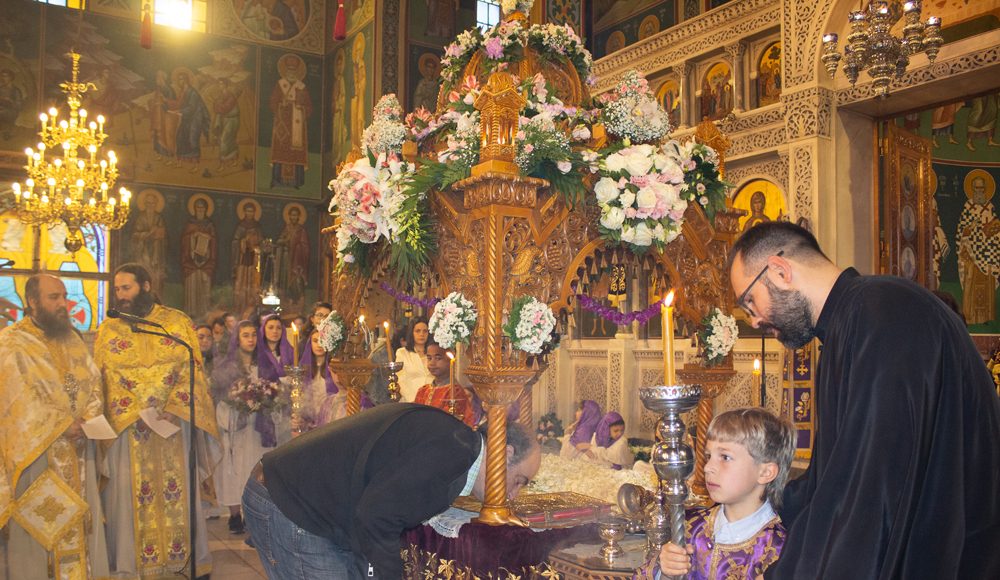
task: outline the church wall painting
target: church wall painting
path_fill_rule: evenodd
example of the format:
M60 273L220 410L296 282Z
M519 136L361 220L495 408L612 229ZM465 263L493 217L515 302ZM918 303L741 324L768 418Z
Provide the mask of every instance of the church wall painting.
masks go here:
M259 304L259 296L272 282L286 312L297 312L306 308L317 294L319 209L315 204L276 198L138 185L135 206L121 235L120 260L140 262L152 272L163 272L153 280L160 297L167 305L182 309L197 319L208 310L221 308L240 312L249 306Z
M440 82L440 62L444 52L440 50L411 43L407 69L415 74L408 75L408 83L407 98L405 106L409 112L422 106L431 112L435 112Z
M319 54L323 53L325 38L325 3L318 0L221 0L209 2L209 26L212 33L273 45Z
M668 112L670 124L673 130L677 129L680 123L682 107L682 101L680 93L680 85L676 77L670 77L663 81L657 89L657 99L663 108Z
M581 38L584 37L582 0L545 0L545 15L546 21L559 25L570 25Z
M776 184L764 179L753 179L740 187L733 197L733 207L748 212L743 216L739 218L739 231L743 232L760 223L771 221L777 221L788 215L788 210L784 195Z
M595 2L592 11L590 48L596 60L677 24L677 16L676 1L639 0L632 2Z
M90 0L87 4L87 10L106 15L132 19L138 21L141 13L141 0Z
M123 26L121 21L88 14L80 25L85 47L81 52L81 78L93 81L99 89L88 94L85 106L108 117L106 147L114 148L119 155L122 180L214 189L252 191L257 120L253 117L257 106L256 85L257 51L252 45L159 26L153 50L138 50L138 27ZM57 85L70 77L69 60L64 56L75 43L78 20L75 15L62 13L46 18L45 97L50 103L65 102Z
M1000 180L1000 126L1000 92L993 92L942 105L895 119L898 126L932 139L931 188L938 218L933 227L934 266L939 289L952 295L962 308L972 333L1000 333L1000 240L1000 216L996 209L996 185Z
M321 130L324 109L322 105L322 61L320 57L268 48L261 48L259 128L256 170L256 191L315 199L322 197Z
M756 105L761 107L780 102L781 86L781 42L775 42L764 49L757 60L755 89Z
M8 47L0 52L0 150L13 151L23 151L26 146L34 145L39 127L38 114L40 101L38 88L40 67L38 46L40 7L37 3L16 1L0 20L0 46Z
M722 119L732 111L734 102L731 69L728 63L719 61L709 66L703 77L697 94L699 109L699 120L706 118L713 121Z
M331 125L333 133L332 166L337 166L346 158L351 149L360 146L361 137L370 120L373 106L374 58L374 22L369 24L346 39L334 52L333 65L333 93L343 90L344 96L342 110L339 104L339 96L334 95L333 116ZM344 68L342 77L337 76L338 59L337 52L344 50ZM343 78L343 85L340 84L339 78Z

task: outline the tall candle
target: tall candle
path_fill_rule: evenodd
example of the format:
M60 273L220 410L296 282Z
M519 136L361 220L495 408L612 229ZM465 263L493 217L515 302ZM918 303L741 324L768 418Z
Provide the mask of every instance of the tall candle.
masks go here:
M449 370L450 400L454 401L454 377L455 355L450 352L447 352L447 356L448 356L450 360L449 364L450 366Z
M383 325L385 332L386 349L388 354L388 359L390 363L394 361L394 353L392 348L391 339L391 326L389 321L385 321Z
M297 325L293 321L291 324L292 334L291 341L293 349L293 366L298 366L299 360L299 352L298 348L299 342L299 333Z
M753 369L752 373L759 389L758 399L759 399L759 406L764 406L765 403L762 398L764 393L763 386L762 361L760 357L755 357L753 363Z
M675 385L674 337L673 304L674 292L672 289L662 302L661 309L663 344L664 370L664 383L667 385Z

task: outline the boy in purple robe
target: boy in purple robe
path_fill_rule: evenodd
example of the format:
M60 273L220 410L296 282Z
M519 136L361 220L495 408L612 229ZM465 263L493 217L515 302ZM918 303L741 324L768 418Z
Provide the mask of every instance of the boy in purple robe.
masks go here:
M777 561L786 537L785 529L775 511L779 507L794 451L793 432L790 423L761 408L744 408L722 413L713 419L707 431L705 477L708 494L717 505L688 509L686 516L687 550L672 543L664 544L659 556L637 571L635 578L657 578L678 575L694 580L709 580L718 578L755 580L762 577L765 570Z

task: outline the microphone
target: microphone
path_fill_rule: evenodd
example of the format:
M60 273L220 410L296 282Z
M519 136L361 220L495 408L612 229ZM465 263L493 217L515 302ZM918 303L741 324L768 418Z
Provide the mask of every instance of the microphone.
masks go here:
M12 267L15 265L15 261L10 259L7 259L0 263L0 268L8 267Z
M139 324L163 328L159 323L113 309L109 309L106 315L110 318L117 318L134 325Z

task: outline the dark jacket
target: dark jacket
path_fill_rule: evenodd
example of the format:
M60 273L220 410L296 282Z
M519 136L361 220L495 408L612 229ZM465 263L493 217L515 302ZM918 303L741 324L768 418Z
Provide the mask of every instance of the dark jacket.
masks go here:
M481 436L447 413L428 406L398 403L387 404L309 432L264 456L263 462L266 485L271 498L284 515L307 531L330 539L355 553L362 567L366 560L374 566L375 578L401 578L400 537L403 530L415 526L447 509L465 485L468 471L479 455L482 444Z

